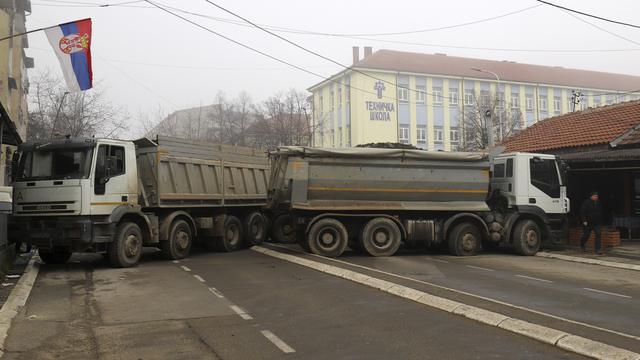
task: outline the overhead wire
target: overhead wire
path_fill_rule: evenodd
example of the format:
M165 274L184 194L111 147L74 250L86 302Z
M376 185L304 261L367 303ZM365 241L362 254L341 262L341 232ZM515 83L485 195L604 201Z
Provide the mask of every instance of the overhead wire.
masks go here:
M546 1L542 0L535 0L543 4L558 8L563 10L568 11L593 18L604 21L616 24L640 29L640 25L637 25L620 21L607 18L592 14L577 10Z

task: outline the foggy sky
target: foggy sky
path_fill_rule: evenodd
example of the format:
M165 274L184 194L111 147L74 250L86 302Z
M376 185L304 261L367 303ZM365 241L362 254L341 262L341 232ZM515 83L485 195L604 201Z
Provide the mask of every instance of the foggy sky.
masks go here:
M139 114L156 114L159 107L166 112L213 102L214 95L221 89L231 98L244 89L257 102L280 90L305 89L322 79L287 66L238 46L157 9L126 7L93 8L42 0L32 0L32 13L27 19L28 30L89 17L93 19L94 86L105 87L110 101L126 108L132 118L132 128L139 128L135 121ZM480 58L640 75L640 30L608 23L585 17L581 18L629 40L622 39L585 23L558 9L542 5L521 13L487 22L456 28L399 36L362 36L368 39L359 39L303 34L278 33L289 39L346 65L351 65L351 46L371 46L375 49L388 49ZM534 0L520 1L495 0L487 1L389 1L373 0L361 1L327 0L318 1L280 0L264 1L220 0L215 2L259 24L330 33L374 33L408 31L448 26L495 16L536 5ZM307 53L257 29L189 15L180 14L226 36L326 77L339 71L341 67ZM622 21L640 24L640 2L631 0L604 1L592 0L552 0L558 4ZM59 65L43 32L29 34L30 48L26 50L28 56L34 57L36 66L30 74L48 68L61 76ZM450 46L522 49L636 49L629 51L589 53L557 53L522 51L491 51L379 42L374 39ZM238 20L202 0L160 0L159 3L217 18ZM77 0L99 4L118 3L124 0ZM141 1L134 6L151 6Z

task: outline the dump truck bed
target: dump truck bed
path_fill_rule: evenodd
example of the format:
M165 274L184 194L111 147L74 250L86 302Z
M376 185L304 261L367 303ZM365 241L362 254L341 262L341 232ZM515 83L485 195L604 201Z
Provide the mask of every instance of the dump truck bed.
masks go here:
M144 207L209 207L238 206L263 206L266 201L269 172L269 163L267 155L262 150L236 146L211 144L175 138L159 136L155 141L144 139L137 140L137 158L141 195Z
M483 153L451 153L396 149L326 149L299 147L282 147L273 155L274 159L272 179L274 195L280 201L288 201L292 209L333 211L388 210L435 211L485 211L489 208L485 202L489 186L489 158Z

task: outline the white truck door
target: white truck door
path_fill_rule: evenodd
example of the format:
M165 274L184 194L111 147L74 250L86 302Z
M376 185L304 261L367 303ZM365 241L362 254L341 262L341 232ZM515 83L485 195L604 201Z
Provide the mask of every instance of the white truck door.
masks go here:
M129 189L128 178L126 175L127 166L135 166L135 164L127 164L125 160L125 147L120 145L104 144L100 144L98 147L95 164L93 191L91 205L91 214L111 214L114 208L129 202Z
M535 156L529 159L529 173L530 177L529 196L529 205L537 206L549 214L555 214L564 213L563 207L564 207L559 174L554 158L543 158Z

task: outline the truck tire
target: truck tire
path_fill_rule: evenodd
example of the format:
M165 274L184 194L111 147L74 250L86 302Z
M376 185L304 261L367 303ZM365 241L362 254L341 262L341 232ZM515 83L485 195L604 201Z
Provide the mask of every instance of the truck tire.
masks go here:
M217 250L225 252L229 252L234 251L238 249L242 246L243 234L242 224L240 220L235 216L227 216L224 224L224 228L223 235L215 239L216 243Z
M541 242L541 232L539 227L535 221L526 219L528 220L521 220L515 225L513 236L513 243L515 250L519 255L528 256L532 256L536 254L540 248Z
M171 260L176 260L188 257L192 244L193 239L192 230L189 224L184 219L177 219L172 222L168 240L159 242L164 258Z
M244 229L244 239L246 246L250 247L252 246L261 244L264 240L266 236L267 226L266 219L263 214L258 211L253 211L246 216L243 223Z
M307 245L312 253L323 256L330 257L339 257L344 251L348 242L348 233L344 225L338 220L331 218L324 218L317 221L311 228L307 236Z
M474 255L481 249L481 234L477 227L471 223L463 222L456 225L452 230L448 232L448 237L447 242L450 255L461 256L469 256Z
M107 253L110 263L113 267L125 268L135 266L138 262L140 258L142 250L142 242L143 240L142 233L138 225L132 222L123 222L117 227L114 239L109 245Z
M271 227L271 241L278 243L286 243L288 244L295 243L296 240L295 231L293 224L293 219L290 214L285 213L276 216Z
M63 264L68 261L72 254L70 251L62 250L57 250L53 251L47 250L38 250L39 255L42 261L46 264Z
M360 243L362 247L369 255L377 257L384 256L391 256L397 251L400 246L402 238L400 230L395 222L390 219L382 217L375 218L366 223L362 231L360 238Z

